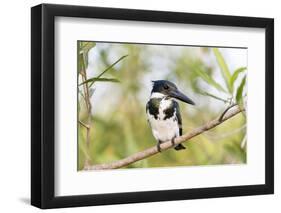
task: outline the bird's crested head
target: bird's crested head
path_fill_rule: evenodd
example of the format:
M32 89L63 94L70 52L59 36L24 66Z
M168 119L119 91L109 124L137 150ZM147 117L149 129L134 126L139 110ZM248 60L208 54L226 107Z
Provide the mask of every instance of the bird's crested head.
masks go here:
M189 98L184 94L178 90L177 86L173 83L169 81L165 80L156 80L151 82L153 83L151 94L152 97L163 97L174 98L189 104L195 105L195 103Z

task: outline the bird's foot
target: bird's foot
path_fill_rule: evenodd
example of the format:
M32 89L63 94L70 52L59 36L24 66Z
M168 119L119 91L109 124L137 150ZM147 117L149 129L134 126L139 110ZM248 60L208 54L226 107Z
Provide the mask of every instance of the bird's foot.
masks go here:
M171 143L174 148L175 146L175 137L174 137L171 139Z
M161 147L160 146L161 142L158 142L157 145L157 151L160 152L161 152Z

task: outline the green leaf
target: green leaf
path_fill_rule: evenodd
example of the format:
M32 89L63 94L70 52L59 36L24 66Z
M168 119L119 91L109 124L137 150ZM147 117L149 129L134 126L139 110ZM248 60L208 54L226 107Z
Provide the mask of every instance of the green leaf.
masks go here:
M90 50L91 49L94 47L95 47L96 43L94 42L82 42L84 41L78 43L80 44L79 47L79 53L88 53Z
M224 92L226 92L224 88L218 84L215 80L204 71L203 70L199 68L195 68L194 70L197 74L197 75L201 77L205 82L214 87L218 90Z
M79 56L78 61L79 59L78 64L79 62L78 72L79 74L82 70L82 72L85 71L86 67L85 66L83 54L79 54Z
M225 103L228 101L226 100L224 100L224 99L210 93L206 92L201 92L202 95L209 96L213 98L221 101Z
M230 83L232 91L233 91L234 87L234 84L240 73L244 72L247 68L245 67L241 67L237 69L236 69L233 74L231 78Z
M245 75L241 82L237 90L236 95L236 102L239 104L241 102L244 88L246 81L246 77Z
M95 78L99 78L103 75L108 71L112 69L115 65L128 56L129 55L125 55L121 57L116 61L109 66L102 72ZM90 88L92 86L95 81L93 81L92 83L91 81Z
M81 54L84 62L85 68L86 69L88 65L88 52L97 44L94 42L85 42L81 41L80 43L79 41L79 64L81 60L80 57Z
M129 55L125 55L123 56L116 61L108 67L101 73L96 77L99 78L100 77L108 71L119 62L128 56Z
M117 79L111 78L102 78L95 77L91 78L85 81L78 85L80 86L87 83L93 83L98 81L103 82L110 82L119 83L121 82Z
M231 74L227 65L221 53L218 48L213 48L213 51L216 57L216 59L218 63L223 77L225 81L225 83L227 87L229 92L232 93L231 86L230 87Z

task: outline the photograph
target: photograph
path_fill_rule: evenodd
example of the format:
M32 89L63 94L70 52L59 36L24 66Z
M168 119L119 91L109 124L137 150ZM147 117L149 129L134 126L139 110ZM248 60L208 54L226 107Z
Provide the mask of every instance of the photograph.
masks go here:
M77 171L84 171L114 169L147 168L189 166L222 166L228 164L247 164L247 113L246 109L247 99L247 47L226 47L167 44L156 44L124 43L101 41L91 41L77 40L77 47ZM225 116L235 108L235 111L232 116Z
M155 202L186 200L274 194L274 18L266 18L256 14L222 14L206 10L201 13L189 11L143 9L51 4L43 3L31 8L31 117L31 170L31 205L42 209Z

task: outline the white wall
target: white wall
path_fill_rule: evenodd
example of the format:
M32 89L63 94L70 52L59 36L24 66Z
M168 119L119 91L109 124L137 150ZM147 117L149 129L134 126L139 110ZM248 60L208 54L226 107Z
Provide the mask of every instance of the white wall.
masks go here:
M30 7L42 2L36 0L22 1L10 0L1 2L1 10L0 53L1 64L0 68L1 72L0 76L1 98L0 110L1 114L0 121L1 128L0 164L1 162L0 189L1 212L10 212L14 211L23 212L36 212L40 210L28 205L30 193L30 92ZM275 195L227 198L155 203L121 205L53 210L57 212L91 212L95 211L104 212L109 212L113 211L117 212L148 211L170 212L174 210L186 212L252 212L260 211L267 212L272 212L280 207L281 189L281 171L280 167L281 157L280 133L281 123L280 117L281 99L279 93L281 86L276 85L281 82L281 74L277 71L281 69L280 59L279 61L281 50L280 42L281 34L281 27L280 23L281 19L280 7L277 0L256 1L236 0L231 1L219 0L205 1L201 0L191 1L183 0L163 1L141 0L137 1L123 0L116 1L112 0L103 1L85 0L67 0L51 1L45 0L44 3L78 4L85 5L144 9L165 10L202 13L251 16L275 17L275 54L276 64L275 68L276 72L275 80L276 84L275 106L276 111L275 116L275 127L276 133L275 142L276 170Z

